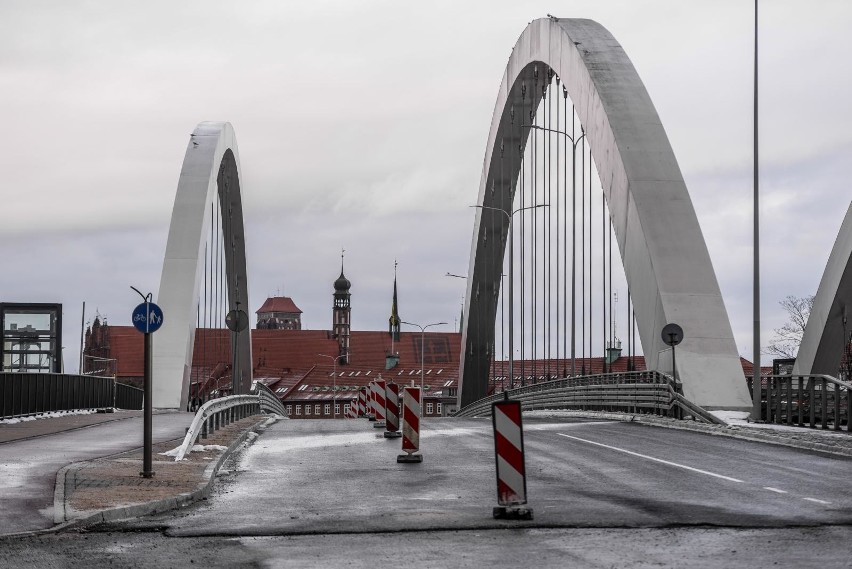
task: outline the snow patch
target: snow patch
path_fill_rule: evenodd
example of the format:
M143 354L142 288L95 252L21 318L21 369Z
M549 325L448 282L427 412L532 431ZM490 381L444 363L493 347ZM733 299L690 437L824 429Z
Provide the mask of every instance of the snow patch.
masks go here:
M72 415L82 415L93 414L97 410L89 409L87 410L57 411L44 413L42 414L0 420L0 424L15 424L23 422L45 419L62 417Z
M227 447L220 445L199 445L197 444L192 446L186 454L193 452L218 451L223 451L227 450ZM159 455L174 457L178 455L182 445L173 449L163 452L157 454L161 454Z

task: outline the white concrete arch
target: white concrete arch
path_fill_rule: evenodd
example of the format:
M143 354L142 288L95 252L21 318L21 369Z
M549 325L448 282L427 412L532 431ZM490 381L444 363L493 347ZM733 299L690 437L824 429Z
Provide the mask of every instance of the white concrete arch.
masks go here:
M483 165L478 204L508 210L512 204L519 168L516 148L524 146L530 129L519 128L519 119L512 120L513 109L522 108L521 90L534 84L534 72L546 73L548 66L559 76L575 106L600 175L624 268L634 301L638 330L649 369L659 368L659 354L667 349L659 336L663 325L673 321L683 327L686 339L677 348L678 373L683 382L685 396L697 404L713 409L749 409L750 401L727 313L697 217L673 152L652 101L625 51L604 27L588 19L547 19L534 20L521 34L510 57L497 98ZM460 373L460 405L466 405L486 395L489 360L488 346L492 346L500 280L493 258L504 259L508 226L506 216L478 208L474 228L465 311L464 350ZM536 105L543 94L529 87ZM501 170L501 147L505 155Z
M195 336L197 307L204 268L204 245L210 230L214 199L219 199L225 248L226 276L230 309L235 308L238 300L242 309L248 311L248 293L242 208L241 204L239 155L234 130L227 122L202 122L194 129L187 146L175 198L157 302L164 312L164 325L153 335L153 406L159 408L186 408ZM252 365L249 330L239 335L238 357L242 378L242 393L247 392L251 382Z
M812 307L793 369L793 374L824 374L836 376L841 362L845 345L852 326L852 204L850 204L831 252ZM844 318L848 319L844 330Z

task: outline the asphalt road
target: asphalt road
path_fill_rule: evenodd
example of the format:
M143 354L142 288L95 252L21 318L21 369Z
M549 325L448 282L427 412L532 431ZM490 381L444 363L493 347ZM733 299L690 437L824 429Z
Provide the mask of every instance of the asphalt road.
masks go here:
M710 525L728 527L778 527L852 523L852 489L841 481L848 479L852 461L800 450L685 431L656 428L633 423L578 420L555 421L529 420L525 426L528 495L536 518L528 526L559 527L663 527L677 525ZM489 420L445 420L427 421L421 440L422 464L397 464L400 441L384 439L364 421L282 421L272 427L241 458L237 473L224 482L214 501L179 516L163 516L137 525L167 526L169 536L237 535L279 535L414 530L517 527L519 523L493 520L490 513L496 504L492 427Z
M51 528L54 524L54 489L57 472L66 465L76 462L110 455L141 447L143 436L143 417L132 417L59 433L0 444L0 535ZM164 413L153 416L152 431L154 442L166 441L184 436L185 429L191 422L193 415L188 413Z
M826 567L850 566L849 544L852 533L852 495L847 480L852 460L765 444L629 423L582 420L527 420L525 427L529 499L536 516L532 522L493 521L490 510L496 505L493 447L490 420L448 420L425 421L422 437L423 464L396 464L401 442L382 438L366 421L282 421L269 428L220 475L213 498L180 511L102 527L83 535L46 536L0 544L0 568L25 561L34 566L55 566L58 558L69 566L82 559L118 567L207 565L213 567L368 567L401 561L425 567L533 566L539 567L725 567L729 566Z

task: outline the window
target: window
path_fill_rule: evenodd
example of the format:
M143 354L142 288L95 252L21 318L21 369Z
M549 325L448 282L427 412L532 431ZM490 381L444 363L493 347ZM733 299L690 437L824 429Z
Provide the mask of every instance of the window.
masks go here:
M330 404L325 404L324 407L324 413L326 416L330 414L330 410L331 406Z
M292 405L286 405L285 408L286 413L289 417L292 413Z
M300 416L301 414L302 406L300 405L296 405L295 408L295 412L296 416Z
M344 404L344 415L348 416L350 413L351 406L347 403L348 404Z
M439 401L436 405L436 411L438 415L442 415L442 403L440 402Z
M335 415L341 414L340 413L340 405L339 403L335 403L334 407L334 411ZM348 414L348 405L346 405L347 411L346 411Z
M433 414L433 404L432 402L428 402L426 405L426 414L429 415Z
M315 413L316 415L320 415L321 413L321 406L320 404L316 404L315 407Z

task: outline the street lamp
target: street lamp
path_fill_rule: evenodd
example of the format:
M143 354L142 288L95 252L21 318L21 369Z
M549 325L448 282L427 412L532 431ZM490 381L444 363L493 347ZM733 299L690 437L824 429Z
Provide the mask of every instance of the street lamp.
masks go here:
M425 362L424 358L425 338L425 330L431 326L445 325L448 323L443 322L428 324L424 326L414 323L403 321L400 323L403 324L414 326L421 330L421 398L423 393L425 372L424 369Z
M572 144L572 250L571 305L571 375L576 376L576 343L575 339L576 327L576 217L575 213L576 207L576 154L577 144L585 137L585 133L581 125L581 135L576 138L563 131L534 125L521 125L533 129L561 134L570 140Z
M319 356L328 358L333 360L333 418L337 419L336 418L336 411L337 407L336 400L336 376L337 378L336 370L336 366L338 359L346 356L344 355L333 356L324 354L316 354Z
M507 217L509 224L508 239L510 247L509 256L509 275L510 279L508 292L509 300L509 326L510 330L509 339L509 352L510 356L509 363L510 389L514 389L514 366L513 343L514 328L513 327L513 276L514 272L513 235L513 219L515 214L525 210L549 206L549 204L537 204L537 205L522 207L509 212L501 208L479 205L469 206L476 208L501 212Z

